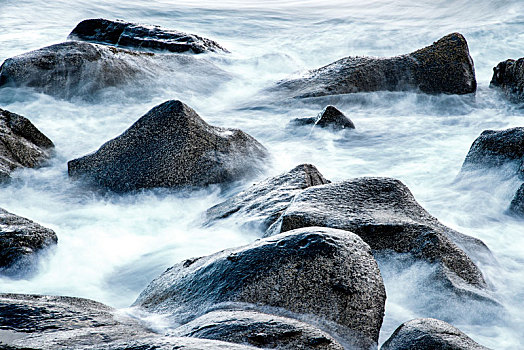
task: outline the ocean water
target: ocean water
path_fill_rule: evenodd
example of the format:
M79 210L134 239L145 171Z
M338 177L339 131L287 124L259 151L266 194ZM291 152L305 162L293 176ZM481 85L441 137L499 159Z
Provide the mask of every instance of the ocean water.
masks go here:
M102 17L163 26L213 38L231 51L228 55L207 54L197 57L199 64L182 68L173 65L154 69L155 79L142 85L104 91L96 98L58 99L26 89L0 88L0 107L25 116L54 141L57 153L46 168L15 171L12 183L0 187L0 207L56 230L60 244L42 259L40 268L30 279L0 278L0 292L59 294L91 298L121 309L130 305L148 282L177 261L252 242L261 234L226 225L204 228L199 225L203 211L228 196L215 188L189 193L157 189L123 196L94 193L67 179L67 161L96 150L102 143L118 135L152 107L169 99L179 99L194 108L210 124L239 128L251 134L269 149L273 157L264 176L277 174L305 162L315 164L325 177L333 181L362 176L389 176L403 180L423 207L445 224L461 232L482 239L492 251L497 262L481 267L504 311L496 322L482 313L482 304L456 304L446 301L434 290L420 288L420 279L432 268L418 263L407 269L394 269L395 262L380 261L388 296L380 342L384 342L399 324L415 317L439 317L448 321L485 346L500 349L524 348L524 267L524 221L507 215L506 210L520 182L509 171L483 172L459 181L455 180L472 141L484 130L524 126L524 107L508 103L499 92L488 89L493 67L503 59L523 57L524 2L518 0L480 1L368 1L226 1L131 1L0 0L0 60L65 40L69 32L83 19ZM349 55L390 56L407 53L428 45L450 32L460 32L466 37L475 65L479 91L473 96L429 95L406 92L380 92L288 101L263 91L280 79L296 75ZM316 115L326 104L334 104L355 122L356 131L337 133L320 130L295 130L285 127L291 118ZM238 183L237 191L252 183Z

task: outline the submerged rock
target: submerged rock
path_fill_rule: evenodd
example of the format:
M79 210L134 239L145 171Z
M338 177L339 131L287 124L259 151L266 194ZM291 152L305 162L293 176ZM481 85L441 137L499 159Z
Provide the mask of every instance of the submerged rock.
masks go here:
M37 167L50 158L51 154L51 150L55 145L31 123L28 119L24 117L0 108L0 181L9 179L12 171L17 168L26 167L32 168Z
M381 350L412 350L410 349L425 350L441 349L452 350L490 350L478 344L458 329L447 323L436 319L428 318L421 318L412 320L404 323L398 327L389 339L382 345Z
M38 253L45 249L57 244L57 237L55 232L36 223L28 219L10 213L0 208L0 274L13 275L21 275L26 274L34 268L37 260Z
M497 66L493 68L494 73L490 83L490 87L500 88L509 98L511 100L515 102L524 102L524 58L517 59L519 60L510 59L500 62Z
M304 349L340 350L345 349L335 339L325 332L311 325L290 318L266 314L254 311L238 310L218 310L206 314L176 329L172 335L227 341L228 342L246 344L261 348L273 348L285 350Z
M122 192L146 188L163 187L177 188L184 187L199 187L215 184L225 184L251 176L262 166L262 161L268 157L267 150L251 136L237 129L222 128L209 125L191 108L179 101L171 100L156 106L143 116L121 135L103 145L96 152L68 162L69 175L76 178L81 177L98 186L117 192Z
M510 205L510 211L515 214L524 217L524 184L520 186L520 187L517 191Z
M246 303L263 308L271 308L274 312L304 314L333 322L346 329L354 346L358 348L368 348L377 342L384 311L385 291L380 272L368 246L356 235L343 231L317 227L296 230L257 241L247 246L227 250L205 257L187 260L170 268L152 282L140 295L134 305L153 312L172 315L179 323L184 324L205 313L212 308L230 308L232 303L238 307Z
M304 189L313 186L329 183L317 169L316 167L310 164L301 164L286 173L275 176L267 179L250 187L246 190L211 208L206 211L206 225L221 219L232 217L241 222L256 229L264 231L275 221L289 205L294 197Z
M293 119L291 122L292 125L314 125L325 128L328 127L338 130L345 129L355 129L355 126L352 121L348 118L334 106L329 105L321 112L320 112L318 116L314 118L301 118Z
M476 83L474 65L465 39L460 33L452 33L440 39L429 46L405 55L389 58L353 57L346 57L326 66L310 71L308 75L302 78L282 81L278 83L276 89L280 91L288 91L292 96L301 97L310 97L372 91L395 91L418 90L425 93L465 94L476 92Z
M319 226L328 227L350 231L359 235L373 250L380 251L392 250L398 253L411 253L414 257L440 265L440 274L444 281L460 293L470 294L472 289L483 295L482 291L487 285L480 270L464 250L479 260L491 256L489 249L480 240L464 235L445 226L432 216L419 205L407 187L399 181L391 178L358 178L351 180L308 188L294 198L292 203L277 222L268 230L267 235L288 231L304 227Z
M68 39L73 40L80 40L142 50L160 50L179 53L190 51L197 54L207 52L229 52L215 41L192 34L189 34L173 30L165 29L157 26L149 27L122 21L116 21L100 19L90 19L84 20L78 24L70 34Z

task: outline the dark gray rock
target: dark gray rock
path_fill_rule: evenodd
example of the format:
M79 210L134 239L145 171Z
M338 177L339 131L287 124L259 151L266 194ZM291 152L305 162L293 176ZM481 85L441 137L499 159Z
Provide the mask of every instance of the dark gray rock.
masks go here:
M0 208L0 274L10 275L15 276L27 274L33 270L37 261L38 254L44 249L56 245L57 239L55 232L32 221L8 212Z
M524 58L517 59L519 60L510 59L500 62L497 66L493 68L494 73L489 87L502 89L509 99L515 102L524 102Z
M0 109L0 181L9 179L12 171L17 168L26 167L33 168L42 165L51 155L51 151L54 146L52 142L33 125L28 119L24 117L6 110Z
M193 34L189 34L177 31L165 29L157 26L149 27L122 21L116 21L100 19L88 19L79 23L70 34L68 39L73 40L78 40L143 50L159 50L173 52L177 53L184 52L202 53L207 52L228 52L227 50L214 41Z
M275 348L284 350L305 349L344 350L343 346L327 333L311 325L290 318L271 315L254 311L234 310L218 310L206 314L174 330L173 335L180 336L219 340L235 343L246 344L261 348Z
M177 188L184 187L199 187L215 184L225 184L251 176L261 167L261 163L268 155L266 149L251 136L237 129L222 128L209 125L192 109L180 101L171 100L155 107L143 116L121 135L103 145L94 153L68 162L68 171L70 176L76 178L81 177L98 186L117 192L122 192L146 188L163 187Z
M255 229L264 231L273 223L274 223L291 202L294 197L304 189L313 186L329 183L317 169L312 164L301 164L286 173L275 176L267 179L250 187L246 190L211 208L206 211L206 224L209 225L217 220L232 217L246 225L250 226Z
M469 294L472 288L481 290L487 286L480 270L464 250L479 260L491 257L491 253L482 241L462 234L443 225L420 206L406 186L397 180L389 178L358 178L351 180L308 188L294 198L292 203L277 222L267 231L267 235L292 230L303 227L320 226L346 230L356 233L375 251L392 251L400 253L410 253L415 257L431 263L439 264L441 277L459 292Z
M520 186L520 187L517 191L510 205L510 211L515 214L519 216L523 216L524 218L524 184Z
M324 110L319 113L317 117L313 118L299 118L291 120L291 124L299 126L304 125L314 125L325 128L329 127L336 130L349 129L355 129L355 126L352 121L348 118L334 106L329 105L324 108Z
M478 344L458 329L447 323L436 319L428 318L421 318L412 320L404 323L398 327L389 339L382 345L381 350L432 350L436 349L443 350L488 350L488 348Z
M300 97L311 97L361 92L382 91L386 90L391 91L419 90L426 93L468 94L476 91L476 83L474 67L465 38L460 33L452 33L440 39L431 45L406 55L389 58L347 57L326 66L309 72L306 77L278 82L276 89L281 92L288 91L291 96Z
M339 325L347 330L349 340L358 348L367 348L377 342L384 311L385 291L378 267L367 244L354 234L344 231L318 227L296 230L257 241L247 246L227 250L205 257L187 260L170 268L150 284L140 295L134 305L153 312L172 315L179 323L184 324L215 307L231 308L231 304L267 308L272 308L272 312L304 314L316 317Z

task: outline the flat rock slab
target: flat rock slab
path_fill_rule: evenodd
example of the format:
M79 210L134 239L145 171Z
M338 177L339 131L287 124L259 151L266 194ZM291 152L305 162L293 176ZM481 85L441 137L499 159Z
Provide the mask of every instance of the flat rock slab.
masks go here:
M176 53L189 52L197 54L207 52L229 52L216 42L196 35L173 30L166 29L156 26L144 26L132 23L121 21L114 21L100 18L98 19L88 19L79 23L70 34L68 40L79 40L141 50L167 51Z
M346 57L326 66L310 71L305 77L279 82L274 90L296 97L311 97L361 92L384 91L399 91L418 90L425 93L466 94L476 92L476 85L474 66L465 38L460 33L452 33L440 39L429 46L405 55L389 58L353 57Z
M82 178L99 187L118 192L123 192L147 188L161 187L174 188L203 187L214 184L223 185L252 176L259 171L268 156L267 150L252 137L240 130L210 126L191 108L179 101L171 100L155 107L143 116L121 135L103 145L96 152L68 162L68 174L74 178Z
M496 88L500 88L512 102L524 102L524 58L519 58L518 60L510 59L500 62L497 66L493 68L494 73L489 87Z
M295 126L308 125L313 125L318 126L324 128L330 128L336 130L355 129L354 123L335 107L328 104L323 111L319 113L317 117L313 118L298 118L291 120L290 124Z

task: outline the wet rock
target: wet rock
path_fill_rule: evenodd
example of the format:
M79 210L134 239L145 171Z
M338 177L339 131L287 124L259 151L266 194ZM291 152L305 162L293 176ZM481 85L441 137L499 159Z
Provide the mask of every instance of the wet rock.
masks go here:
M490 83L490 87L495 88L499 88L514 102L524 102L524 58L517 59L519 60L509 59L500 63L492 69L494 71L492 79Z
M180 337L181 338L171 337L163 337L158 336L154 337L139 339L132 339L124 341L117 341L106 344L102 344L86 347L83 346L75 348L75 350L256 350L257 348L249 346L219 341L194 338Z
M374 251L393 251L399 253L411 253L414 257L440 265L439 276L459 293L470 294L472 289L482 291L487 285L480 270L466 252L478 260L484 260L491 257L491 253L482 241L462 234L443 225L420 206L406 186L397 180L389 178L359 178L346 181L313 187L305 190L294 198L292 203L277 222L267 230L266 235L292 230L304 227L317 226L329 227L353 232L360 236Z
M353 122L348 118L334 106L328 105L316 118L298 118L291 121L291 124L299 126L304 125L314 125L325 128L328 127L336 130L347 129L355 129Z
M517 191L510 205L510 211L515 214L524 217L524 184L520 186L520 187Z
M17 168L26 167L32 168L40 166L44 162L51 156L51 151L54 146L52 142L33 125L28 119L24 117L6 110L0 109L0 181L9 179L12 171Z
M171 100L156 106L143 116L121 135L103 145L96 152L68 162L68 171L70 176L76 178L82 177L95 185L117 192L122 192L146 188L163 187L177 188L184 187L199 187L215 184L225 184L251 176L261 167L261 163L268 155L266 149L252 137L238 129L221 128L209 125L192 109L180 101Z
M307 349L344 350L344 349L333 337L317 328L305 323L289 318L266 314L254 311L232 310L218 310L206 314L176 329L172 335L220 340L234 343L247 344L261 348L275 348L284 350Z
M100 19L88 19L79 23L70 34L68 39L73 40L79 40L135 49L145 50L166 51L178 53L183 52L201 53L208 52L229 52L215 41L192 34L189 34L173 30L166 29L156 26L149 26L149 27L122 21L116 21Z
M404 323L398 327L389 339L382 345L381 350L412 350L410 349L425 350L441 349L452 350L488 350L488 348L478 344L458 329L447 323L436 319L428 318L421 318L412 320Z
M38 224L28 219L12 214L0 208L0 274L17 276L26 274L33 270L37 262L38 254L44 249L57 244L57 236L53 231Z
M316 167L310 164L301 164L288 172L267 179L250 187L246 190L211 208L206 211L206 224L209 225L217 220L232 217L246 225L258 230L265 231L282 213L289 205L294 197L304 189L313 186L329 183L317 169Z
M431 45L406 55L389 58L351 57L346 57L326 66L311 71L303 78L282 81L277 84L276 91L288 91L291 96L300 97L310 97L361 92L382 91L395 91L418 90L425 93L465 94L476 92L476 82L473 62L465 39L460 33L452 33L440 39Z
M378 267L367 244L354 234L344 231L318 227L296 230L257 241L247 246L227 250L205 257L185 261L170 268L150 284L140 295L134 305L153 312L172 315L179 323L184 324L213 308L249 305L262 308L271 308L273 312L304 314L335 323L346 329L354 346L358 348L367 348L377 342L384 311L385 291Z

